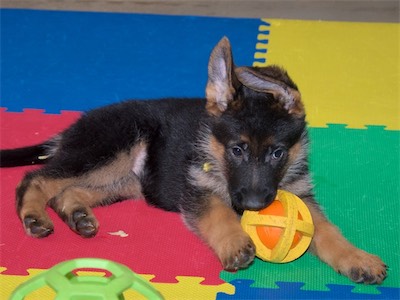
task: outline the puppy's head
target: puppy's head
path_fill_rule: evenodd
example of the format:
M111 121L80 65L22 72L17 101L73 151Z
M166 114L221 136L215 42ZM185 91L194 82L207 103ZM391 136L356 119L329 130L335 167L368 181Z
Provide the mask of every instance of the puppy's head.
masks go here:
M224 37L214 49L211 54L208 68L209 76L206 91L207 104L206 108L213 121L211 131L214 141L214 149L218 144L219 154L215 158L221 166L228 185L228 193L233 205L239 212L245 209L252 210L258 210L267 206L274 200L279 184L289 166L299 160L304 146L301 140L305 129L305 114L300 94L297 87L284 70L276 66L271 66L263 68L247 67L235 67L233 60L229 41Z

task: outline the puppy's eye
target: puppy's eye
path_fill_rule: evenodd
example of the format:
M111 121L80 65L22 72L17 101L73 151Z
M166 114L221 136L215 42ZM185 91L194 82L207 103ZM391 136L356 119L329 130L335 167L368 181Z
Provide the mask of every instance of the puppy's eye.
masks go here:
M276 160L280 159L282 158L284 154L284 150L279 148L275 150L274 150L272 154L272 158Z
M240 147L239 145L235 146L232 149L233 156L234 155L238 157L243 155L244 150L246 150L246 148L244 147Z
M233 155L238 157L243 155L243 149L239 146L234 146L232 149L232 151Z

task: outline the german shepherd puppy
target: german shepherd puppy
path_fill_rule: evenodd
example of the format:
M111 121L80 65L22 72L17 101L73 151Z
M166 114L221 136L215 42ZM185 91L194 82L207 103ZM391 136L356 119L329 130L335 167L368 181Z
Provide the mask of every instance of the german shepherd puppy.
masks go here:
M255 256L255 247L249 236L242 230L238 216L245 210L259 210L266 207L274 200L278 188L292 192L302 198L311 212L315 226L315 232L310 250L337 271L356 282L380 283L386 278L386 267L380 258L358 249L346 240L335 226L328 221L314 199L307 158L307 137L304 107L297 87L284 70L276 66L262 68L250 67L235 67L228 38L223 38L213 50L209 60L206 99L167 99L156 101L129 101L111 105L88 112L62 133L39 145L11 150L1 150L1 166L6 167L42 163L46 163L42 169L28 172L16 190L17 212L28 235L41 238L53 233L53 224L45 210L46 206L52 207L72 230L83 237L94 237L100 226L92 211L94 206L107 205L129 198L144 198L152 205L170 211L180 212L186 225L206 242L217 255L225 269L232 270L249 267Z

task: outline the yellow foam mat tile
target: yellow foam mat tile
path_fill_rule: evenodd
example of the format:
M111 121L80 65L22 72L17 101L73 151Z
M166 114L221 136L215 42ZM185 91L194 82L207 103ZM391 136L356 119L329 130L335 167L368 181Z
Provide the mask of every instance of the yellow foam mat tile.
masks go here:
M400 130L400 51L400 24L394 23L366 23L344 22L278 20L262 19L255 56L254 66L262 66L272 64L277 64L285 67L299 87L308 113L308 123L314 127L324 127L329 123L347 124L349 128L365 128L365 125L383 125L392 130Z
M200 277L180 276L175 277L179 283L169 283L151 282L155 289L157 289L163 296L166 300L171 299L186 299L191 300L216 299L217 294L219 292L232 295L235 291L235 287L229 283L225 283L218 285L207 285L201 284L204 278ZM0 299L8 299L13 291L20 285L20 284L47 270L29 269L27 271L29 275L9 275L1 274L7 269L0 266ZM54 299L56 294L50 287L43 287L28 295L25 299L28 300L43 300ZM127 290L124 294L125 299L145 299L142 295L132 290ZM105 274L101 272L83 272L83 275L98 276L102 276ZM156 276L143 274L142 277L150 282ZM80 271L78 274L82 275Z
M177 276L176 278L179 283L162 283L152 282L155 288L167 299L194 299L198 300L211 299L216 299L217 293L224 293L232 295L235 293L235 287L229 283L225 283L218 285L204 285L200 283L205 279L201 277Z
M46 270L32 269L28 269L27 271L30 275L8 275L0 274L0 299L8 299L14 290L21 284ZM55 293L51 288L47 287L46 288L42 288L32 293L24 299L29 300L37 300L41 299L45 300L50 299L54 299ZM0 273L6 270L6 268L0 268Z

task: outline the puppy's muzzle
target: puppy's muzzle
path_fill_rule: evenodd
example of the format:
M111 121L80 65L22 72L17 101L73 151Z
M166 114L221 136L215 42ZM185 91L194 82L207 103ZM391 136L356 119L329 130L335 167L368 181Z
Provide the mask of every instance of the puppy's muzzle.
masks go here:
M236 197L242 209L246 210L250 210L257 211L262 209L266 207L274 201L277 191L275 190L265 189L257 191L258 190L252 190L243 188L236 193Z

